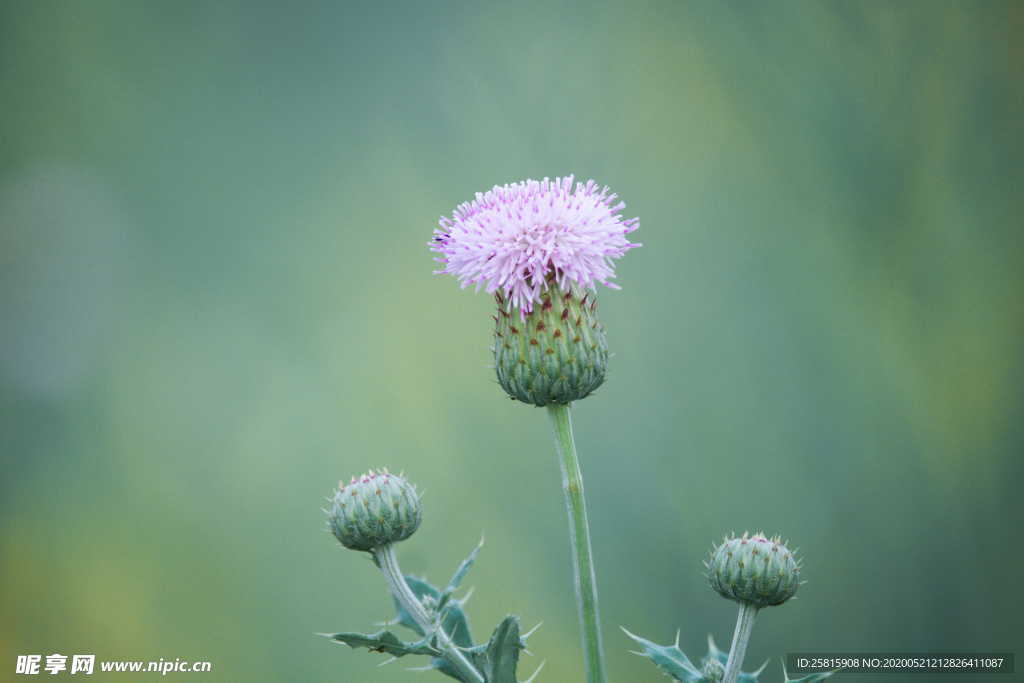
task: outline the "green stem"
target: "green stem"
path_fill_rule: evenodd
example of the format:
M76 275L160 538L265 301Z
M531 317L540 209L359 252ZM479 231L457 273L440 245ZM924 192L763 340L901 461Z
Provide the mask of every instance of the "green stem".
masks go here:
M574 575L587 678L587 683L606 683L603 648L599 622L597 593L589 530L584 496L583 481L573 437L569 404L554 404L547 406L555 433L556 449L558 453L562 472L563 487L570 524L570 538L573 554Z
M739 675L758 609L756 606L741 602L725 672L723 678L723 683L735 683Z
M442 625L433 619L408 585L399 567L393 544L388 544L373 550L373 555L386 578L392 594L411 616L427 636L434 632L439 647L449 662L460 674L464 682L485 683L485 679L444 631Z

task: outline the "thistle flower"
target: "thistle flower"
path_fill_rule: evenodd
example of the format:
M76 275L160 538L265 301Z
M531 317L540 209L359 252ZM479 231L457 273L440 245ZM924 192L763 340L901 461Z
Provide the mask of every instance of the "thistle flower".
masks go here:
M598 282L614 289L614 260L640 244L630 243L625 236L638 228L638 218L623 220L619 212L626 206L607 187L601 188L593 181L573 184L573 176L524 182L497 187L456 208L451 218L442 218L430 247L444 266L439 272L456 276L464 287L475 285L494 295L497 302L494 354L498 381L511 398L539 406L562 405L589 395L603 383L609 354L603 327L596 317L596 296L593 290Z
M443 268L436 272L453 274L464 287L475 285L491 293L501 292L511 308L518 308L523 315L530 313L552 281L565 292L573 285L582 290L592 289L597 282L615 289L613 260L639 244L630 243L625 236L639 227L639 218L623 220L619 213L625 206L607 187L601 188L592 180L573 186L574 176L563 178L524 181L495 187L486 193L477 193L475 200L458 205L451 218L442 217L431 246Z
M800 584L800 563L779 536L769 539L762 533L751 534L745 533L740 537L726 537L721 544L713 548L709 560L705 563L708 570L708 579L712 588L724 597L757 608L779 605L794 596Z
M390 473L386 468L378 472L372 470L359 477L353 477L348 484L341 482L331 498L331 508L328 512L328 525L335 537L346 548L363 551L370 551L408 538L418 529L422 516L419 498L414 486L401 476Z

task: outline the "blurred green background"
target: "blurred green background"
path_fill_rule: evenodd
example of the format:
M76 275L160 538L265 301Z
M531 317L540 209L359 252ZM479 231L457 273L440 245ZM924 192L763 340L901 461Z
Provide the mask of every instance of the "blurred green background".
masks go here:
M727 644L735 609L704 586L701 562L712 541L731 529L782 532L804 551L806 583L797 601L762 613L747 664L775 658L766 681L779 680L778 656L797 650L1012 650L1022 643L1021 543L1024 407L1022 204L1024 5L1012 2L514 3L26 2L0 4L0 616L0 679L12 675L16 654L94 653L101 659L209 659L214 673L177 676L212 681L410 681L406 660L378 669L382 657L331 644L313 632L370 629L390 613L384 582L367 559L341 549L325 531L321 505L337 479L383 464L403 470L427 492L425 525L399 549L405 570L443 581L483 532L488 544L467 583L477 587L469 612L480 639L509 611L543 624L520 673L547 661L540 682L581 681L564 509L546 415L503 397L488 368L492 301L437 275L426 245L438 216L496 183L570 173L611 185L641 219L638 248L620 262L621 291L599 293L615 357L607 386L574 411L588 492L610 669L615 681L662 681L654 667L634 655L617 625L666 643L679 627L684 650L700 655L708 631Z

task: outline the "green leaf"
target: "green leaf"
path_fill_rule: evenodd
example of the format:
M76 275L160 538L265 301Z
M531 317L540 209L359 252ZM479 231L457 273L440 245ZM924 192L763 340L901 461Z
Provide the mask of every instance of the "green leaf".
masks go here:
M768 662L767 659L756 671L750 672L740 672L737 679L737 683L759 683L759 677L767 666Z
M707 641L708 652L704 659L711 658L718 660L721 664L726 665L727 663L729 653L718 648L712 635L709 633Z
M482 537L480 542L460 564L456 570L443 594L450 596L458 588L475 561L484 543L484 539Z
M518 617L508 616L497 626L490 639L485 652L486 661L483 670L487 683L517 683L516 672L520 651L525 648L520 637L520 629Z
M372 634L365 634L350 632L344 632L333 634L323 634L333 640L347 644L354 649L363 647L373 652L382 652L397 658L410 654L435 656L440 655L439 651L425 641L411 643L403 642L390 631L383 630Z
M462 678L454 667L449 663L447 659L441 657L437 657L432 659L430 664L427 668L436 670L450 677L463 683L474 683L471 681L467 681Z
M663 671L678 681L686 683L697 683L703 679L702 673L696 668L685 654L678 648L678 635L675 643L671 646L662 646L635 635L620 626L625 633L642 647L643 651L634 653L648 658L653 662Z
M719 680L720 674L727 663L728 653L719 649L710 634L708 638L708 652L701 660L701 669L697 668L679 648L678 635L674 644L670 646L662 646L635 635L622 628L627 635L643 647L643 652L634 653L649 658L663 671L676 680L686 683L703 683L708 680ZM741 672L738 677L738 683L758 683L758 678L767 664L767 662L757 670L752 672ZM710 673L706 672L718 669L719 677L715 677Z
M520 652L527 647L520 634L519 618L512 616L507 617L496 627L487 645L474 645L467 617L463 607L465 601L451 599L451 595L458 588L476 559L483 543L479 544L459 566L443 593L425 579L412 576L405 577L408 586L416 597L441 624L445 632L484 676L487 683L517 683L516 673ZM456 680L463 681L458 672L445 657L432 633L427 633L398 601L394 600L397 616L393 622L411 629L423 639L414 643L404 643L388 630L373 634L341 633L328 636L354 647L365 647L370 650L384 652L398 657L410 654L419 654L431 657L429 664L422 669L436 670Z
M473 641L470 630L467 617L462 607L462 603L458 601L451 601L444 608L442 621L444 630L452 639L455 644L463 648L468 648L473 646Z

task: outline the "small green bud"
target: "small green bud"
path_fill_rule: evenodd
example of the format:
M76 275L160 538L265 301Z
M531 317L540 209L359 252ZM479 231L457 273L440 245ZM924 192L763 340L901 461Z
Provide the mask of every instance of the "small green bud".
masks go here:
M723 680L725 672L725 665L715 657L706 657L703 663L702 670L703 677L702 681L706 683L719 683Z
M331 508L328 513L330 530L342 545L353 550L368 551L409 538L420 525L422 514L419 497L414 487L404 477L389 473L386 468L378 472L371 471L359 477L353 477L348 484L341 482L331 498Z
M744 533L742 537L726 537L721 545L714 547L706 564L710 586L723 597L760 608L782 604L795 594L800 583L800 564L778 536L770 539L761 533L751 535Z
M548 285L530 312L524 314L519 308L508 306L503 296L498 292L494 353L497 379L510 398L541 407L551 404L564 404L586 397L603 383L609 354L604 329L596 317L596 298L593 292L583 292L574 288L567 291L560 288L551 276Z

